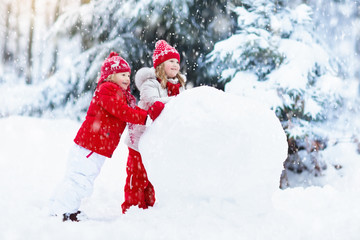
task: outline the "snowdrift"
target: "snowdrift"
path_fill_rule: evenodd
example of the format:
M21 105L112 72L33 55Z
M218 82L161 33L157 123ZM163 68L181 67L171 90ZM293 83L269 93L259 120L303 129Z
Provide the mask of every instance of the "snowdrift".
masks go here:
M226 93L211 87L204 86L187 90L168 103L160 116L148 127L141 140L139 145L148 174L155 187L159 208L163 205L175 209L177 205L182 211L186 209L190 211L200 206L194 206L194 199L200 200L195 202L199 205L203 202L210 207L209 202L220 202L234 204L241 209L252 207L256 213L265 210L271 203L271 196L279 186L280 175L287 155L287 143L285 134L278 119L273 112L263 105L252 100Z

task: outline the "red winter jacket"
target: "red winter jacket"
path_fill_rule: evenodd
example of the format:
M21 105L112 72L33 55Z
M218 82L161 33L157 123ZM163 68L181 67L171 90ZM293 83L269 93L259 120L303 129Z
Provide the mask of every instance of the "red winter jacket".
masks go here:
M147 117L147 112L139 108L134 109L129 106L125 95L120 86L112 82L105 82L98 86L88 109L86 118L79 130L74 140L75 143L87 149L107 157L111 157L120 140L121 135L125 128L127 122L135 124L145 124Z

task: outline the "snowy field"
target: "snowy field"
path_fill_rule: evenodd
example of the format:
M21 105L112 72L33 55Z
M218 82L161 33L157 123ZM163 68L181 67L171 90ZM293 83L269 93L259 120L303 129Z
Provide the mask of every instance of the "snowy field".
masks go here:
M93 196L84 200L81 210L88 214L89 220L81 222L63 222L58 218L49 216L46 208L48 200L64 172L68 150L81 123L65 119L43 119L15 116L0 119L0 196L0 240L56 239L194 239L289 240L330 239L360 240L360 165L351 164L351 169L345 170L342 178L334 177L332 183L322 187L295 188L284 190L277 189L286 150L285 136L274 114L259 104L246 99L205 87L201 87L187 91L168 104L160 117L149 127L140 144L150 181L154 184L158 200L153 208L144 211L133 207L123 216L120 206L123 201L123 187L125 183L125 168L127 149L123 142L124 136L113 157L105 162L102 171L96 181ZM346 148L341 154L353 152Z

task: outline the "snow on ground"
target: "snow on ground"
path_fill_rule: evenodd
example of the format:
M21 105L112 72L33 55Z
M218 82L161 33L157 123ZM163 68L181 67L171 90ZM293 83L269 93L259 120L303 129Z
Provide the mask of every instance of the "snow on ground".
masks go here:
M349 170L344 169L344 178L333 178L334 182L323 187L296 188L281 190L274 186L279 180L276 176L280 176L279 157L283 157L282 135L271 112L251 101L204 87L187 91L169 104L162 114L149 129L142 140L141 145L150 180L154 183L158 201L153 208L146 210L131 208L127 214L122 216L120 206L123 200L123 188L125 181L125 167L127 149L122 140L113 157L107 160L96 182L93 196L84 200L82 209L91 219L80 223L68 222L64 223L58 218L48 216L46 206L49 197L64 173L67 154L80 123L64 119L42 119L14 116L0 119L0 207L1 211L0 226L0 239L8 240L19 239L188 239L307 239L358 239L360 235L360 189L359 185L360 167L356 164ZM254 138L261 135L270 142L259 141L264 150L254 145ZM240 133L246 135L245 139L238 137ZM270 148L278 149L272 154Z

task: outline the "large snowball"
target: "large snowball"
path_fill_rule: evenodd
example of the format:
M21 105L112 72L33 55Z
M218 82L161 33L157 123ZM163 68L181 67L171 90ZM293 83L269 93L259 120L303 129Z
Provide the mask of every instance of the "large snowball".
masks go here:
M158 204L187 206L186 201L193 207L194 198L206 201L226 201L245 208L261 209L271 203L271 195L279 186L280 175L287 155L287 143L285 134L275 114L263 105L252 100L231 94L209 87L197 87L182 93L168 103L162 113L145 132L140 142L140 149L150 180L155 187Z

